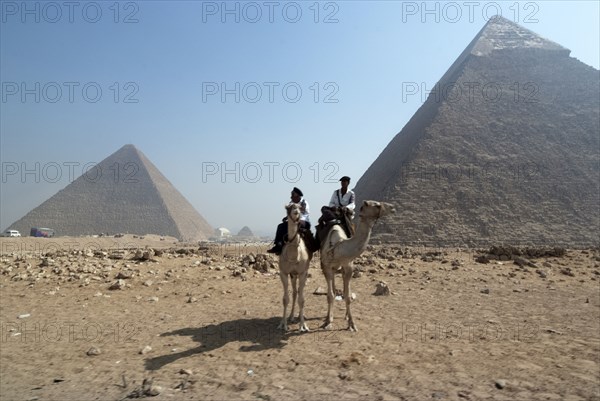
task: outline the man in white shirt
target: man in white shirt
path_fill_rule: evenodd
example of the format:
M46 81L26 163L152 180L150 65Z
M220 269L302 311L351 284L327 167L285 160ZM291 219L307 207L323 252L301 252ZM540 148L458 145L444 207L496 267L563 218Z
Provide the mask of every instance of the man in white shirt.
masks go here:
M332 195L331 199L329 203L329 207L339 207L346 210L350 215L350 216L354 216L355 202L355 193L349 189L350 177L344 175L340 180L341 184L341 188L334 191Z
M341 184L341 188L333 192L330 202L328 206L323 206L321 210L322 214L316 227L316 240L319 244L321 239L325 239L326 234L330 228L333 221L335 225L340 223L348 238L352 237L355 232L354 226L352 220L354 215L355 205L355 194L352 190L348 189L350 181L350 177L344 175L340 180Z

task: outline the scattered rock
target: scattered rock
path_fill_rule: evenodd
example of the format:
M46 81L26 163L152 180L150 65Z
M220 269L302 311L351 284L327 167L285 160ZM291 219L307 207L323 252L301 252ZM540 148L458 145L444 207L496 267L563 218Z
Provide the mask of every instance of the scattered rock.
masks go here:
M327 295L327 291L321 287L319 287L312 293L315 295Z
M253 269L262 272L266 273L271 269L275 269L275 264L273 259L271 259L271 256L266 254L259 254L254 257L255 261L256 262L251 265Z
M99 348L95 347L92 347L85 353L89 356L96 356L101 354L101 350Z
M142 261L146 261L151 260L154 255L155 255L155 251L153 249L149 249L145 250L138 249L135 254L133 259L136 260Z
M119 279L111 285L108 289L111 290L121 290L125 288L126 286L125 282L123 279Z
M153 385L153 379L144 379L141 386L140 386L135 389L124 398L143 398L149 396L156 396L160 394L163 390L162 386Z
M480 255L474 260L479 263L486 264L490 262L490 260L487 255Z
M128 279L132 278L133 274L131 271L120 271L115 278L118 279Z
M568 276L573 277L575 276L574 272L572 271L570 267L567 267L560 270L561 273Z
M31 314L27 313L26 314L22 314L17 316L18 319L22 319L27 318L31 316Z
M388 286L384 281L380 281L376 286L376 289L374 295L379 296L389 296L390 294L390 290Z
M98 250L94 250L93 252L93 256L100 258L104 258L108 257L108 253L104 251Z
M349 381L352 380L352 376L351 372L340 372L338 375L338 376L340 379Z
M193 373L193 371L189 369L180 369L179 373L181 374L185 374L189 376L191 376Z
M159 298L155 296L151 296L153 297L149 297L147 300L150 302L158 302L159 300Z
M110 260L111 259L116 260L120 260L125 259L126 253L127 255L126 251L122 250L115 250L108 256Z
M43 257L41 262L40 265L40 267L47 267L53 265L54 265L55 261L47 257Z
M499 389L503 389L505 388L507 384L506 380L500 379L499 379L495 381L495 387Z
M489 294L490 292L489 288L485 288L480 291L480 292L484 294Z
M160 394L163 390L162 386L152 385L144 392L145 395L150 396L156 396Z
M521 257L515 257L513 261L515 265L517 265L520 267L528 266L529 265L529 261Z
M253 254L248 254L243 257L241 261L241 265L246 267L257 262Z
M197 298L196 298L192 296L190 296L187 301L187 303L194 303L198 301Z
M139 351L139 354L145 355L146 354L153 350L152 349L151 347L147 345L148 346L146 346L142 349Z

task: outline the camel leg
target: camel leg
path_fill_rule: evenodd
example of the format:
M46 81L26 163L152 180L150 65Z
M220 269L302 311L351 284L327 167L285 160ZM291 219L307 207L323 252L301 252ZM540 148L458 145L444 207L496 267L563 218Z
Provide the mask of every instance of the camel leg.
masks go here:
M304 296L304 290L308 274L308 272L306 271L300 275L298 302L299 310L299 315L300 327L299 325L300 332L306 332L310 331L308 327L305 322L304 309L304 305L305 301Z
M346 305L346 314L348 321L348 330L353 331L358 331L358 330L352 318L350 306L351 302L350 284L350 280L352 277L352 269L351 265L343 266L343 272L344 294L344 298Z
M291 275L292 291L292 304L291 311L289 317L289 321L293 323L294 321L295 323L294 316L294 315L296 303L298 296L298 275L294 274Z
M283 316L278 328L286 331L288 330L286 314L287 308L289 302L288 283L288 275L280 271L280 276L283 286Z
M349 319L349 308L346 309L345 320L348 321ZM351 274L353 270L352 266L353 266L351 261L349 266L351 271ZM351 293L349 293L349 296L351 296ZM345 298L345 295L344 296Z
M334 298L337 294L335 283L335 276L336 272L334 268L331 272L331 278L332 290Z
M327 283L328 289L327 293L328 309L327 316L322 327L325 329L329 330L333 329L333 305L335 294L334 296L333 281L334 271L328 267L323 270Z

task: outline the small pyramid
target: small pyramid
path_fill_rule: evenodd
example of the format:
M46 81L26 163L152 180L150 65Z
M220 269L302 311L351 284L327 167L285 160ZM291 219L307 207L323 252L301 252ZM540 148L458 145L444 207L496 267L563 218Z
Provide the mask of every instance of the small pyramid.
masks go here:
M250 228L248 226L244 226L238 233L237 236L242 237L254 237L254 235Z
M600 213L599 209L600 149L600 76L597 70L569 56L569 50L499 16L489 21L445 73L419 109L362 176L355 187L358 201L369 199L388 201L396 206L397 214L382 219L373 230L373 237L382 241L439 245L486 245L499 243L528 244L559 244L567 246L588 246L599 242Z
M147 158L144 154L132 145L125 145L10 226L24 233L28 233L32 227L48 227L54 229L59 236L72 236L125 233L142 235L147 234L155 234L175 237L182 240L197 240L206 239L213 234L213 229L206 221L169 181L160 172Z

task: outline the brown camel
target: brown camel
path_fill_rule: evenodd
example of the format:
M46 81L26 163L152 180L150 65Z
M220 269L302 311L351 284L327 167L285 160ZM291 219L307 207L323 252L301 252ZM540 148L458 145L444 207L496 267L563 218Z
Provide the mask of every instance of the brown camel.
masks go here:
M289 302L288 283L288 277L291 277L293 295L291 312L289 318L293 319L295 304L297 298L299 309L299 326L301 332L310 331L304 320L304 289L307 279L309 266L312 254L305 244L299 233L299 229L301 213L299 204L292 203L286 206L288 225L288 240L284 245L279 258L280 277L283 284L284 293L283 296L283 316L278 328L287 331L288 327L287 324L286 313Z
M389 203L373 201L364 201L360 209L358 226L355 235L348 239L342 227L334 226L321 243L321 267L326 279L328 287L327 297L328 303L328 312L323 327L327 329L333 329L333 307L335 286L334 281L334 275L341 265L342 270L344 287L343 294L346 305L346 318L348 322L348 329L352 331L358 330L353 320L350 308L351 299L350 284L353 269L352 261L364 251L368 243L373 226L379 218L395 212L393 205Z

